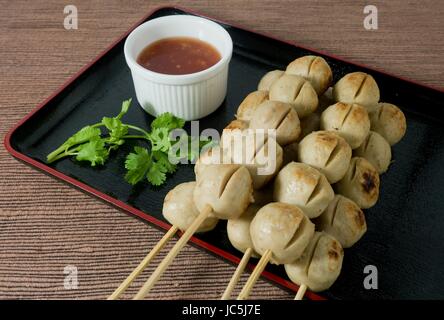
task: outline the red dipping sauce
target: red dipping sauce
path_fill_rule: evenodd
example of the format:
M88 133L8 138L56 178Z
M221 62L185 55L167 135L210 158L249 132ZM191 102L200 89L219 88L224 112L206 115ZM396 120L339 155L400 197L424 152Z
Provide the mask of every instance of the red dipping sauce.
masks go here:
M221 58L220 52L210 44L196 38L188 37L172 37L159 40L145 47L139 55L137 61L140 65L147 69L158 73L174 75L179 75L195 73L209 68L217 63Z

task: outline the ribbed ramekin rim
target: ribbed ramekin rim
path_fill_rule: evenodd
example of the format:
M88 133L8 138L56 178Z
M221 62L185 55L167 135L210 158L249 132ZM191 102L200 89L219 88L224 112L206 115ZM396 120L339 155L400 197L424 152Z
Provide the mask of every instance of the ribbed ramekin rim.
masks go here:
M172 16L166 16L150 20L140 25L130 33L125 41L124 48L124 55L127 63L132 72L136 72L140 76L150 81L158 83L176 85L185 85L200 82L209 79L226 68L230 61L232 56L233 46L232 40L228 32L220 25L208 19L194 16L184 15L176 15ZM202 71L190 74L178 75L171 75L154 72L145 68L138 64L135 58L129 52L128 44L132 37L143 28L146 24L159 22L159 20L165 20L167 19L171 20L178 19L182 19L209 24L216 28L223 36L227 49L225 53L221 53L222 57L217 63L209 68Z

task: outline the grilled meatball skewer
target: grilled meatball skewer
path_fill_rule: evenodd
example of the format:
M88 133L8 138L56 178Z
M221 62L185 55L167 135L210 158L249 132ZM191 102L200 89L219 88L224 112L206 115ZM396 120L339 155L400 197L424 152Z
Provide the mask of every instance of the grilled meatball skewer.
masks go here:
M211 165L204 168L202 174L198 178L193 193L193 199L199 214L167 255L158 266L133 299L140 299L144 298L188 241L210 215L210 214L220 219L238 218L245 210L252 201L252 180L248 171L244 166L229 164L227 165Z
M163 237L153 248L148 254L132 272L121 284L107 300L113 300L118 299L134 280L138 276L139 276L157 254L177 232L179 230L185 231L189 227L199 214L199 212L194 204L192 197L196 182L186 182L178 185L167 194L164 200L162 213L166 220L171 223L171 227ZM199 227L196 232L202 232L211 231L217 225L218 219L215 217L207 217Z
M258 257L257 253L253 250L253 245L250 234L250 228L251 222L260 207L254 204L249 206L240 218L227 220L227 231L228 237L232 245L238 250L244 254L229 283L220 300L225 300L230 299L231 294L245 269L251 257Z
M268 263L279 264L284 264L294 262L303 252L313 236L314 232L314 225L303 212L302 210L293 205L278 202L274 202L266 205L257 212L250 225L250 234L255 251L262 256L256 267L249 278L238 297L239 300L247 299L253 286Z
M341 244L334 237L323 232L316 232L315 234L299 259L292 263L285 264L285 270L290 279L300 287L295 297L295 300L302 300L307 288L314 292L323 291L327 289L335 282L339 275L341 270L343 258L343 250Z

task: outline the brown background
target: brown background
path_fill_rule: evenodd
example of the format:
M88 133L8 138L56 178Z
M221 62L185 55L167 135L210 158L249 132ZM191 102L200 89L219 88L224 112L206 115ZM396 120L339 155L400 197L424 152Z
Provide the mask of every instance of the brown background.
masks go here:
M56 298L103 299L114 290L163 234L148 225L63 184L16 161L1 146L0 151L0 298ZM344 57L404 77L443 88L444 76L443 60L444 52L444 1L370 1L379 8L379 31L366 31L363 27L363 8L367 1L196 1L176 1L175 3L230 22ZM56 1L18 1L0 0L0 135L2 140L8 129L155 6L169 4L161 1ZM188 245L148 297L158 299L219 298L233 271L233 266ZM252 298L291 298L290 294L262 280L256 286ZM79 29L67 31L63 27L63 7L68 4L75 4L79 12ZM79 289L65 291L63 268L71 264L77 266L79 271ZM140 285L139 280L126 297L130 297Z

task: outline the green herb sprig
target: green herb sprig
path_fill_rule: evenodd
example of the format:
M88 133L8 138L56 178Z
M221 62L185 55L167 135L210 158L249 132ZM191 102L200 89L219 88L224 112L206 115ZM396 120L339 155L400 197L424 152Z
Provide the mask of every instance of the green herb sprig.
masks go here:
M120 113L114 117L103 117L101 122L84 127L65 141L60 147L47 155L47 162L51 163L66 157L75 157L76 161L88 161L92 167L104 164L109 157L111 151L116 150L129 139L140 139L149 142L151 148L136 146L133 152L128 154L125 161L126 174L124 179L129 183L134 185L146 178L154 186L162 185L166 180L168 174L175 172L177 165L170 162L168 156L176 141L170 141L170 131L183 128L185 121L169 113L160 114L151 124L151 131L149 132L139 127L128 124L122 122L122 117L128 112L132 99L123 101ZM189 151L187 158L192 161L196 156L196 152ZM201 149L208 141L198 143Z

